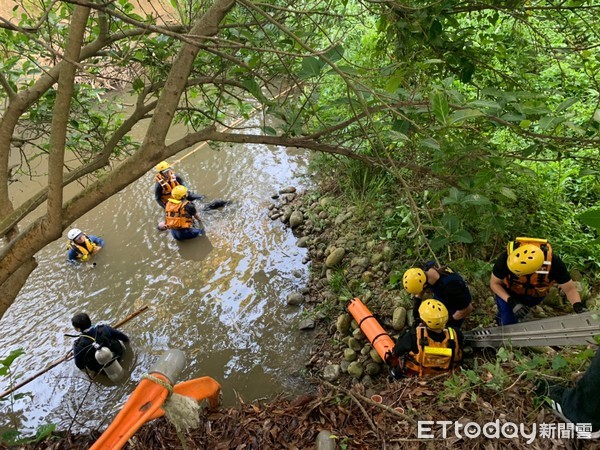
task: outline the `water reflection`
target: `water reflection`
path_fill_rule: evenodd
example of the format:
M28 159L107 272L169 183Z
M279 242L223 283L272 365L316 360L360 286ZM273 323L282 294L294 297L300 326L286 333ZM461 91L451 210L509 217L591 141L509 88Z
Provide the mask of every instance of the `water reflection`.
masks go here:
M219 210L201 212L207 235L193 241L177 242L168 234L155 229L163 214L152 198L153 174L148 174L77 221L74 226L105 239L107 245L98 255L93 270L89 265L74 267L66 263L66 237L51 244L38 254L39 264L15 303L1 320L0 357L21 346L27 353L15 362L15 368L25 377L64 355L72 345L70 320L75 312L86 311L94 322L115 323L144 305L151 307L121 329L130 336L135 354L131 380L121 386L91 385L71 362L64 363L22 389L33 394L32 400L19 400L16 405L23 426L30 429L46 421L76 428L95 427L108 420L159 355L167 348L180 348L188 357L182 380L207 375L213 377L223 385L225 405L234 403L234 391L249 400L283 391L299 391L303 386L294 375L302 366L308 347L306 335L297 331L300 310L285 305L286 294L305 285L308 276L307 268L300 263L306 250L295 247L296 238L278 222L271 222L266 215L271 195L278 189L291 185L301 186L308 153L272 147L254 145L228 147L215 151L206 146L174 166L194 191L206 195L207 199L230 199L234 202ZM299 270L304 274L300 279L290 274ZM8 388L6 380L0 379L0 389ZM3 415L0 426L7 425L7 416ZM8 411L6 404L0 404L3 413Z

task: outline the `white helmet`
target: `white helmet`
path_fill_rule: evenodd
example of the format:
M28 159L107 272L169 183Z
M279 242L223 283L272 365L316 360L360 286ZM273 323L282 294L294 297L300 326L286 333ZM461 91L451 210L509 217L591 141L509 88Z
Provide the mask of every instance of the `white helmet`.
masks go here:
M72 240L73 240L78 236L83 233L80 229L74 228L68 232L67 237Z

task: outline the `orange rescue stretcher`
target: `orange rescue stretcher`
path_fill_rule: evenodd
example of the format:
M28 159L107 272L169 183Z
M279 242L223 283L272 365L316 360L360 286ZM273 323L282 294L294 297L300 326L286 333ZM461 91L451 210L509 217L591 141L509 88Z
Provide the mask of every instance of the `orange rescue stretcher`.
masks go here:
M346 307L356 321L364 334L376 350L379 356L385 361L387 355L391 354L394 346L394 341L384 330L366 306L362 302L359 298L353 298Z

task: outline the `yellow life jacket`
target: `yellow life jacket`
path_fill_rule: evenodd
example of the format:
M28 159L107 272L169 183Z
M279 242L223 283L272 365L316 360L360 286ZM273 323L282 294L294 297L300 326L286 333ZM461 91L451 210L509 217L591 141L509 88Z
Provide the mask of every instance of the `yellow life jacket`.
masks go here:
M75 250L77 253L77 259L84 261L86 261L97 247L97 244L93 243L88 237L84 235L84 241L81 245L72 240L67 244L67 248Z
M169 229L182 229L191 228L193 225L193 217L185 210L185 206L190 202L186 200L186 201L177 200L173 198L169 198L166 204L165 210L166 212L165 226Z
M526 295L538 298L545 297L554 281L549 281L549 275L551 267L552 255L552 250L551 246L546 239L531 238L525 237L519 237L507 244L507 256L521 245L532 244L541 249L544 255L544 262L541 268L532 274L520 276L516 275L509 271L508 275L505 277L504 282L508 289L518 295Z
M420 377L439 374L453 370L457 367L462 358L462 352L459 345L455 330L451 328L444 329L443 332L445 336L444 340L440 342L433 340L429 335L429 330L424 326L420 326L416 328L418 352L409 352L406 357L404 364L405 369L417 373Z
M161 200L166 204L171 194L172 189L180 184L177 180L175 172L169 169L166 179L161 173L157 173L155 177L155 181L160 185L162 189Z

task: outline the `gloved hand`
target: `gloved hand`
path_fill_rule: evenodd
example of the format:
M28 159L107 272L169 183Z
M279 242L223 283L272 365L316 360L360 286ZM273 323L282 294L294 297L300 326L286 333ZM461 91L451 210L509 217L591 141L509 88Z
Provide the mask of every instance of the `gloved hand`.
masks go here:
M385 355L385 359L384 360L387 365L391 367L397 366L398 364L398 357L391 352L393 351L388 350Z
M521 303L517 300L509 296L507 302L510 308L511 307L513 313L518 320L521 320L529 314L530 310L528 306Z
M575 313L580 314L587 311L587 308L585 308L582 302L577 302L573 304L573 309Z

